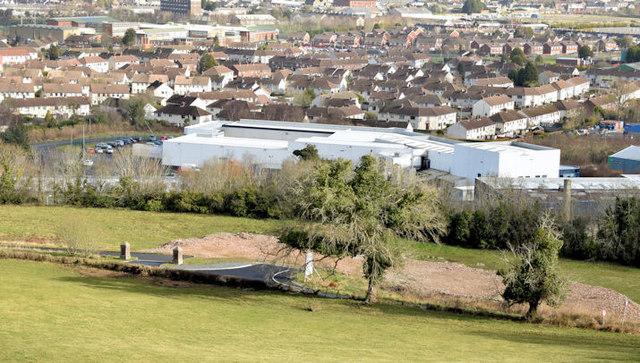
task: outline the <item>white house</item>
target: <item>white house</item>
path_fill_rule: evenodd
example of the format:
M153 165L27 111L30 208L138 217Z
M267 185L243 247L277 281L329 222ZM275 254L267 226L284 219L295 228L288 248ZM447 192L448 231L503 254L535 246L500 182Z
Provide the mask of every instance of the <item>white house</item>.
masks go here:
M42 84L42 97L48 98L55 97L82 97L83 95L81 86L77 84L67 84L47 83Z
M543 85L536 87L543 100L543 103L550 103L557 102L558 98L557 97L557 91L552 85L546 84L547 85Z
M0 61L3 66L15 64L20 64L24 63L29 60L38 58L38 52L35 48L29 47L13 47L9 48L0 49Z
M201 92L208 92L212 91L212 83L210 77L198 76L189 78L184 76L176 76L174 83L174 90L175 94L183 95Z
M136 94L145 93L150 85L155 82L158 81L162 83L168 83L169 79L168 75L164 74L134 74L131 80L131 93Z
M210 68L201 74L204 76L210 77L212 81L212 89L221 89L225 87L229 82L233 80L234 76L234 71L225 66L221 65L215 66Z
M581 96L589 91L590 85L589 81L587 78L580 76L576 76L578 77L573 77L568 79L567 82L573 85L574 86L574 90L573 91L574 97L578 97Z
M473 104L472 111L472 116L476 117L483 116L487 117L504 110L514 110L515 103L512 98L504 94L502 95L489 97L485 97Z
M14 99L20 99L35 98L35 89L32 84L16 83L0 83L0 102L4 100L9 98Z
M156 119L168 122L169 123L181 127L198 124L212 120L211 114L207 111L195 106L169 104L155 111Z
M551 85L556 89L557 93L557 100L565 100L574 97L574 86L570 83L564 80L560 80L553 82Z
M139 59L132 55L123 55L117 56L113 55L108 60L108 67L110 71L118 70L127 65L132 64L139 64Z
M90 114L90 107L89 100L84 97L71 97L67 98L41 98L17 99L13 101L12 106L19 114L40 119L44 119L48 112L54 117L67 118L74 114L80 116L86 116Z
M503 111L493 115L489 118L496 124L496 134L500 136L511 137L524 132L528 129L528 121L527 117L514 110L509 110L507 111Z
M438 107L422 108L420 113L424 121L410 120L413 128L420 130L442 130L456 122L457 114L456 110L447 106L436 106Z
M529 88L531 87L515 87L504 91L505 93L511 97L518 108L532 107L541 106L544 102L544 97L540 93L537 87Z
M108 98L123 99L129 99L130 97L129 87L126 85L118 85L96 84L91 84L90 89L90 99L92 105L97 105L103 102Z
M553 105L544 105L539 107L523 109L519 111L522 115L527 117L528 121L528 127L531 128L541 125L550 126L561 121L562 116L562 112Z
M96 56L88 56L79 59L80 63L85 66L97 72L101 73L105 73L109 71L109 66L108 61L100 57Z
M459 139L470 140L482 140L492 138L496 133L496 124L489 118L485 117L481 117L459 122L458 122L448 127L446 133L448 136Z
M165 83L157 82L156 80L153 84L149 86L148 91L150 91L154 97L161 99L160 104L164 106L167 100L174 95L174 90Z

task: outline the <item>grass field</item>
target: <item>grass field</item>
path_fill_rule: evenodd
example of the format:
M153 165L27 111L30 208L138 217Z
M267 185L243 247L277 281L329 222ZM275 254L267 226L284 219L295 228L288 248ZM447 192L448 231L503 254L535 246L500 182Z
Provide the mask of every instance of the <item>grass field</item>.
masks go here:
M4 205L0 207L0 240L55 238L62 226L82 220L86 220L100 237L101 248L109 250L118 250L121 243L125 241L130 242L132 250L138 251L158 246L171 240L180 238L199 237L212 233L223 232L235 233L239 232L262 233L271 233L276 225L276 221L219 216L211 216L191 214L156 213L125 210L57 207L10 206Z
M199 237L216 232L228 232L273 233L280 222L273 220L259 220L233 217L166 213L158 213L124 210L58 207L9 206L4 204L0 208L0 240L9 240L55 238L61 226L85 219L89 221L102 242L102 249L119 250L119 245L124 241L128 241L135 252L157 246L177 238ZM605 263L598 263L567 260L561 260L562 271L571 279L582 283L610 288L623 293L636 302L640 302L640 269ZM457 262L473 267L492 269L501 268L503 261L498 251L467 249L430 243L417 243L410 241L403 241L413 258L436 261L438 256L448 261ZM212 262L208 260L194 260L193 264Z
M164 287L148 279L87 277L74 269L52 264L26 261L0 260L0 270L10 272L0 274L0 322L0 361L130 361L263 360L360 361L364 360L405 361L560 361L640 360L640 337L578 329L547 327L384 305L362 307L353 302L316 299L271 292L252 292L209 286L185 287ZM306 310L310 306L316 309L312 312Z

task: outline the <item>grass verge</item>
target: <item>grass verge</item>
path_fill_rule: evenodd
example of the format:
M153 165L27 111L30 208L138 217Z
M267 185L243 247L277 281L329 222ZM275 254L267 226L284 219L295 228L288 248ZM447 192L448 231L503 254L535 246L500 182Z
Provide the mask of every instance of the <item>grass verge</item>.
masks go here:
M66 360L75 361L102 360L106 361L165 360L169 357L181 360L277 360L347 361L351 360L458 361L480 360L503 361L551 361L560 358L568 361L617 360L640 361L640 337L576 329L548 327L380 304L365 308L355 302L319 299L264 291L254 292L209 286L173 285L169 288L159 280L132 278L125 275L102 279L80 268L64 268L54 264L0 259L0 270L12 272L0 275L0 318L2 322L0 360Z

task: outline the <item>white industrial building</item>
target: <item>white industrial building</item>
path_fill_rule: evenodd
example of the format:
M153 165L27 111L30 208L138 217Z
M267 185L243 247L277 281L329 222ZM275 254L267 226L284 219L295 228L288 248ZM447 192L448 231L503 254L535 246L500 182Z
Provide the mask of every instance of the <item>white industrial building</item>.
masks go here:
M279 169L285 161L293 158L293 151L312 145L316 146L320 157L329 159L342 158L356 162L364 155L374 155L406 168L424 169L431 168L449 173L456 176L473 179L479 176L522 177L526 178L545 177L558 177L561 150L512 141L468 143L425 135L398 128L379 128L336 125L254 120L216 121L185 127L185 135L164 142L162 154L163 165L179 167L200 167L211 159L248 160L268 168Z

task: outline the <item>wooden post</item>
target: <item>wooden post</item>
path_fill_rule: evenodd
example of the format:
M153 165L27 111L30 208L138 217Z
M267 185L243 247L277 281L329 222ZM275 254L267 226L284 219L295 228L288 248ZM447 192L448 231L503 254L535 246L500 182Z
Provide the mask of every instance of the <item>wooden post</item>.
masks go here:
M564 215L567 221L571 220L572 213L571 209L572 200L571 193L572 189L571 180L566 178L564 180Z
M120 247L120 258L124 260L128 260L131 258L130 253L130 245L128 242L124 242Z
M183 255L182 248L180 247L175 247L173 250L173 259L172 263L175 264L179 265L183 264Z

